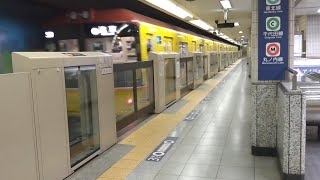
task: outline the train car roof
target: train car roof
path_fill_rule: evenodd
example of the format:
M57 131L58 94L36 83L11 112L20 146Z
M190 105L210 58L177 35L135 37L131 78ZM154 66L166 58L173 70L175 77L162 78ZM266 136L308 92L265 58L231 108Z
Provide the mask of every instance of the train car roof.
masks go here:
M201 35L197 34L191 31L189 31L179 27L162 22L140 14L134 12L126 9L108 9L100 10L90 9L89 14L89 18L87 19L80 18L75 20L73 20L64 15L65 16L60 16L52 19L48 21L44 25L45 28L49 28L53 26L59 26L73 24L81 24L104 23L130 23L138 25L140 25L140 22L143 22L163 27L177 31L189 34L203 38L208 40L212 40L214 39ZM215 40L216 41L225 44L225 43Z

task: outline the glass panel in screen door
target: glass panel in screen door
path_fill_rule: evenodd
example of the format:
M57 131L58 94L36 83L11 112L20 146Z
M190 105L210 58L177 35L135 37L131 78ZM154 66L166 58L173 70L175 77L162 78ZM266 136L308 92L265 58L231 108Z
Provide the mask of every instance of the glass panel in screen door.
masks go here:
M115 98L115 103L116 117L117 121L120 121L126 117L134 113L135 112L134 105L133 81L133 77L132 70L128 70L126 71L114 72Z
M99 121L98 110L97 86L96 77L96 70L95 66L84 66L80 67L73 67L65 68L65 83L66 89L67 111L68 118L69 140L70 149L71 165L74 166L100 149Z
M187 74L186 69L187 71L186 66L186 61L180 61L180 84L181 82L180 88L182 89L186 87L187 85Z
M166 105L167 105L176 100L176 85L175 68L175 60L173 59L166 59L165 62L165 97L166 95L165 100Z
M213 53L211 53L210 58L210 73L213 73L214 71L215 66L217 66L216 61L217 55Z
M193 60L189 61L187 61L187 77L188 83L187 81L188 85L188 86L193 84L194 80L193 64Z
M153 86L153 75L152 68L141 68L143 69L138 69L136 70L137 86L137 96L138 110L140 110L154 103Z
M208 74L208 68L207 70L208 65L208 61L206 60L208 60L208 56L203 56L203 75L204 75Z
M201 71L203 70L201 66L201 57L200 56L196 56L196 60L195 75L195 80L199 80L201 77Z

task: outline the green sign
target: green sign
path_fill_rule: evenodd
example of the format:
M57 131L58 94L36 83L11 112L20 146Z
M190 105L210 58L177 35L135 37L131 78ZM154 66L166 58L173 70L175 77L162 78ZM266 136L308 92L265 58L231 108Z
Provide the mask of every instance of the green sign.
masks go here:
M280 17L268 17L266 21L267 32L268 31L279 31L281 27L281 21Z
M267 0L267 5L279 5L281 2L281 0Z

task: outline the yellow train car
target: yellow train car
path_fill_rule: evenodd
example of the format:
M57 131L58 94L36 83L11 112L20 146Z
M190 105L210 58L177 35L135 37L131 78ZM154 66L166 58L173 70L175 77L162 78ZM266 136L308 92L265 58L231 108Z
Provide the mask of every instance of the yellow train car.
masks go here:
M118 63L144 61L148 61L149 52L179 52L181 57L188 57L191 52L201 52L206 53L212 51L218 52L222 51L231 52L238 51L238 47L220 42L184 29L141 15L125 9L109 9L107 10L90 10L89 17L85 18L80 17L75 19L68 18L69 16L65 15L50 20L45 26L45 31L54 31L55 37L51 39L47 39L46 47L50 51L100 51L112 54L114 63ZM135 113L136 109L142 109L152 103L152 93L149 92L150 84L148 74L145 70L136 74L140 82L137 88L137 98L138 108L134 107L134 97L132 84L133 78L130 72L115 73L115 106L117 119L120 121L125 117L127 117ZM70 90L67 96L67 100L72 102L77 98L77 94L75 90ZM73 107L68 107L74 114L80 111L75 103L67 103L74 104Z

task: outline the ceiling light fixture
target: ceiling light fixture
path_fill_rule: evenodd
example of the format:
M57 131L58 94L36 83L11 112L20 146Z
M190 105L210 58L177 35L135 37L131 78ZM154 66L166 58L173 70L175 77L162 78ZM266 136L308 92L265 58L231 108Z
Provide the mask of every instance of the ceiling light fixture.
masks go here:
M231 4L229 0L221 0L220 2L224 9L231 9L232 8Z
M246 36L241 36L243 38Z
M45 38L49 39L54 38L54 32L52 31L46 31L45 34Z
M192 20L188 22L190 22L190 23L201 28L205 30L214 29L214 28L205 22L201 20Z
M240 26L239 22L235 22L234 25L235 27Z
M318 9L317 13L319 13L320 15L320 9Z
M166 11L183 19L189 18L193 18L193 15L188 12L175 4L169 0L160 0L162 1L156 0L145 0L148 2Z
M239 31L240 34L244 33L242 32L244 31Z

